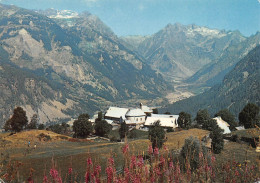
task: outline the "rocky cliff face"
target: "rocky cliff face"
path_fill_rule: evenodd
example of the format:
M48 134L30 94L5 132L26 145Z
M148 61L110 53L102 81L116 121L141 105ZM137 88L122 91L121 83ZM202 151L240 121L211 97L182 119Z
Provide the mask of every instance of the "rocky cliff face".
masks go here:
M211 63L219 57L223 51L227 48L232 44L239 43L245 39L241 34L233 32L220 31L215 29L211 29L194 25L190 25L186 26L178 23L173 25L171 24L168 25L163 29L145 40L139 44L137 51L146 58L148 63L152 66L152 68L157 70L166 78L170 78L174 80L178 79L182 80L188 78L194 74L198 71L204 66Z
M74 117L83 112L91 113L96 110L112 102L119 100L151 98L161 95L167 88L167 84L161 76L154 71L134 53L129 50L120 44L116 35L108 28L96 17L87 13L79 15L71 16L67 14L65 18L60 16L56 17L54 11L51 18L36 12L12 6L0 5L0 29L1 57L4 56L0 61L1 66L6 62L18 71L33 74L33 77L27 77L20 81L18 87L9 87L11 91L17 90L21 94L13 98L11 108L18 105L25 106L33 112L40 114L39 110L46 115L40 119L44 122L51 121L60 118L65 118ZM34 90L36 93L41 91L41 87L44 87L49 94L40 99L41 93L31 97L23 97L25 91ZM6 120L12 109L8 108L2 108L5 115L2 120ZM5 85L13 86L16 81L11 79L8 83L5 79ZM41 85L43 79L47 80L49 84ZM3 93L1 100L8 104L5 100L5 93ZM29 88L26 90L20 88L24 85ZM2 78L5 77L6 72L3 72ZM32 89L31 83L36 83ZM33 79L36 75L39 80ZM9 92L9 97L14 94ZM19 78L19 74L15 77Z

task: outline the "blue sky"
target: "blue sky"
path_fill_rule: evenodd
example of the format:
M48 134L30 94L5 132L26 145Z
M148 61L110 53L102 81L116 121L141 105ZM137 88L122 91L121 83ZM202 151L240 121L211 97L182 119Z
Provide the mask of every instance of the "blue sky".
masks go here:
M68 9L80 12L87 11L96 15L115 32L118 36L133 35L149 35L158 31L164 27L169 23L173 24L177 22L185 25L190 24L195 24L212 28L231 30L239 30L244 36L250 36L260 30L260 0L0 0L1 3L12 4L29 9L45 9L49 8L62 9Z

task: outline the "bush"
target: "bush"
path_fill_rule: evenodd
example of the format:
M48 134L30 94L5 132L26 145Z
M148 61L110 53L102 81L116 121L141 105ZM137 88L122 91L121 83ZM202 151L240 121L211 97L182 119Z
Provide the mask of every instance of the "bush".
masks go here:
M37 137L40 141L44 140L42 141L51 141L51 137L50 136L43 133L39 134Z
M115 137L116 136L111 136L110 139L111 142L118 142L120 140Z
M207 152L207 148L203 145L202 144L197 138L190 137L187 139L185 139L185 143L183 147L182 148L181 153L182 163L184 167L187 163L189 163L192 171L196 170L199 166L201 158L202 157L207 157L208 153Z
M129 134L129 138L132 139L137 138L137 131L138 130L135 129L131 130Z
M44 124L39 124L38 129L39 130L44 130L45 128Z

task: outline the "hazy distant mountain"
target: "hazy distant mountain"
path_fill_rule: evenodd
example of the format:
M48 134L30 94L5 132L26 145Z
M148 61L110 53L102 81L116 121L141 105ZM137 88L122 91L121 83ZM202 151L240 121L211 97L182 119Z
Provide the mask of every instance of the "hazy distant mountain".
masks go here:
M260 46L258 46L251 51L241 60L237 63L235 67L226 75L222 83L213 87L209 90L197 96L193 97L180 101L168 106L164 109L178 115L179 112L184 111L192 114L195 116L196 112L200 109L208 109L211 114L215 114L217 112L222 109L227 108L237 116L244 106L249 102L254 103L260 106L260 80L259 82L260 74Z
M243 41L238 43L236 41L235 43L231 43L221 54L219 58L209 64L205 66L201 69L195 74L187 80L190 83L195 83L198 85L203 85L212 86L216 84L221 82L226 74L234 68L236 63L242 58L251 50L258 45L260 45L260 32L257 32L256 34L248 38Z
M41 98L41 94L37 94L42 86L38 84L32 89L36 91L35 96L27 97L22 100L25 90L18 84L18 88L14 88L16 80L11 80L0 86L0 90L7 86L10 90L9 96L13 95L14 90L19 91L19 95L14 97L10 107L19 105L26 106L34 106L33 111L35 112L47 103L49 107L49 112L47 106L43 111L47 117L44 121L51 121L58 117L66 118L70 116L74 117L80 113L85 112L91 113L101 107L112 101L132 99L149 98L160 96L167 88L167 84L160 75L156 74L146 63L135 54L120 44L116 35L96 17L88 13L78 14L68 11L61 11L49 10L48 14L51 18L36 12L20 8L13 6L9 6L0 4L0 41L2 50L0 57L0 64L4 69L3 63L6 62L17 70L15 73L24 72L32 74L32 79L36 83L42 83L41 78L49 80L45 87L50 88L48 83L52 83L56 86L60 86L60 90L54 88L49 90L49 94ZM51 116L51 107L63 112L65 116ZM3 120L10 114L11 109L9 107L0 109L6 114ZM4 93L0 96L5 104L9 104ZM25 83L31 77L25 77L18 83ZM38 76L40 79L38 80L33 76ZM6 72L1 76L4 78ZM5 59L1 58L5 55Z
M121 40L123 44L127 46L129 48L134 51L137 51L140 44L147 39L151 37L152 36L144 36L136 35L132 35L130 36L126 36L120 37Z
M211 63L221 56L222 52L226 49L231 45L239 43L247 39L237 32L229 32L212 29L207 28L194 25L187 25L187 26L177 23L173 25L170 24L160 31L148 38L147 38L138 45L137 51L146 58L148 64L150 64L152 68L158 70L163 76L167 78L178 79L186 79L194 74L206 65ZM130 44L132 42L127 42Z

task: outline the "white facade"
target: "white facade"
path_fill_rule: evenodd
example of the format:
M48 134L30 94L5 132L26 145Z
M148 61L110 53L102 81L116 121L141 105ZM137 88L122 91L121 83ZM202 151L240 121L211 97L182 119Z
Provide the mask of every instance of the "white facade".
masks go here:
M155 114L157 115L152 114L152 116L148 117L147 118L145 124L145 126L150 127L148 126L153 126L155 122L160 121L161 126L167 128L174 128L178 127L178 125L177 120L179 116L177 115L171 115Z
M167 127L174 128L178 127L177 120L179 116L177 115L156 114L152 114L152 110L147 106L140 104L140 108L131 109L125 108L114 107L110 107L105 114L105 120L107 120L109 124L113 124L114 121L120 122L120 117L127 125L134 126L137 128L139 128L143 126L153 126L155 122L159 120L162 127L169 128ZM151 116L147 115L151 114Z
M145 122L146 114L140 109L132 109L128 111L125 116L126 116L126 121L125 119L126 124L132 125L133 123L133 125L136 124L144 124Z
M119 121L122 116L123 121L124 119L125 121L125 117L126 113L130 110L127 108L111 107L110 106L106 113L104 118L108 120L110 120Z
M219 116L212 119L216 120L217 124L220 128L224 130L224 133L223 134L231 133L230 129L229 128L230 125L226 122Z

